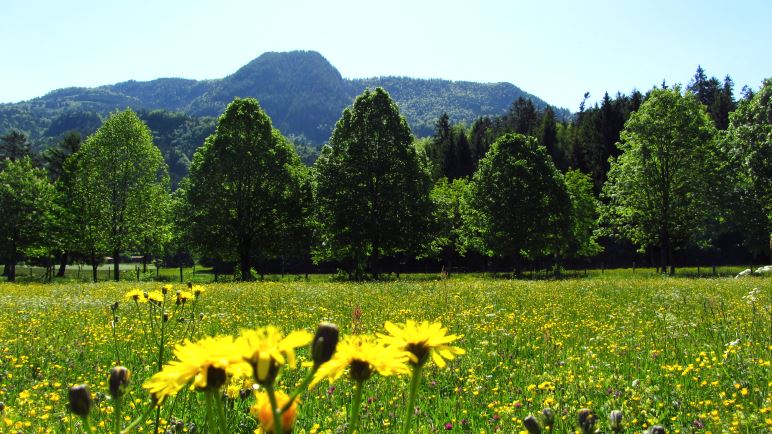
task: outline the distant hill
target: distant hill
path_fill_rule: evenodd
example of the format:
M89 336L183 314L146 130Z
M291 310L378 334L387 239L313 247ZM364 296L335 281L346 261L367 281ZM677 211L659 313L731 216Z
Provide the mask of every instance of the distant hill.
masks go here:
M42 147L47 138L53 138L68 130L78 130L88 135L98 125L97 118L102 118L112 111L129 107L138 110L163 110L183 113L189 116L219 116L234 97L256 97L271 117L275 126L285 134L303 138L310 144L321 144L327 140L342 110L353 102L354 98L366 88L383 87L392 95L417 136L431 135L435 121L446 110L453 121L470 123L479 116L503 114L520 95L531 99L538 108L546 107L547 103L509 83L495 83L489 84L432 79L428 80L403 77L384 77L364 79L345 79L321 54L311 51L295 51L282 53L265 53L223 79L201 81L176 78L162 78L145 82L130 81L93 88L67 88L52 91L44 96L13 104L0 104L0 134L12 128L21 130ZM566 109L559 109L558 115L564 117L571 115Z

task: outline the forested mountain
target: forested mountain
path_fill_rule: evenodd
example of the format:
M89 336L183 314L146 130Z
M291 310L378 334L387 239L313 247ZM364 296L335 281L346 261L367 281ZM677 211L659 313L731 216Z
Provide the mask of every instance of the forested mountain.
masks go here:
M162 78L146 82L131 81L94 88L70 88L55 90L41 97L13 104L0 104L0 133L13 129L24 132L37 148L44 147L64 131L77 130L84 134L92 132L98 124L95 120L117 109L158 110L180 112L192 117L207 116L218 117L234 97L256 97L277 126L285 135L305 138L299 141L315 144L326 142L343 108L351 104L354 98L366 88L382 87L391 93L416 135L431 135L434 121L444 112L448 112L455 122L470 123L480 116L501 114L520 96L532 99L538 108L545 108L547 103L508 83L485 84L434 79L426 80L398 77L385 77L353 80L345 79L321 54L311 51L294 51L285 53L265 53L225 78L201 81L176 78ZM571 115L566 109L559 109L559 118Z

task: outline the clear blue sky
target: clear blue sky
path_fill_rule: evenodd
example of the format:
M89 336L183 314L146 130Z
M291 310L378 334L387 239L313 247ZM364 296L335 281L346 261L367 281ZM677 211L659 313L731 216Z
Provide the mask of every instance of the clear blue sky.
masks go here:
M80 0L1 0L0 102L24 101L61 87L110 84L131 79L146 80L162 77L223 78L265 51L318 50L347 78L393 75L487 82L508 81L553 104L576 110L584 92L589 91L594 102L606 92L645 90L663 81L686 84L700 63L709 75L733 77L737 93L745 84L757 89L764 77L772 77L772 0L715 1L711 0L515 1L322 1Z

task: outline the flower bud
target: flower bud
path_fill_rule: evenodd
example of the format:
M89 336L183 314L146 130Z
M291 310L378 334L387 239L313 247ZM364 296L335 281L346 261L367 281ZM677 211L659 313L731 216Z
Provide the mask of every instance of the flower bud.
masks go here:
M596 420L594 413L589 409L584 408L584 409L579 410L577 414L579 426L584 433L587 434L592 433Z
M622 429L622 422L623 416L622 412L618 410L615 410L610 413L609 418L609 426L612 432L620 432Z
M541 429L536 419L533 415L529 415L523 420L523 424L528 432L530 434L541 434Z
M653 434L665 434L666 432L663 426L659 425L655 425L651 427L650 433Z
M554 411L550 408L544 408L542 411L544 425L550 430L554 423L555 417Z
M227 378L225 369L220 368L209 365L207 368L206 373L206 381L205 390L217 390L226 382Z
M339 329L335 324L327 322L322 322L318 327L312 342L311 352L315 368L328 361L329 361L335 352L339 338Z
M128 387L129 381L131 375L128 369L122 366L116 366L111 369L109 380L109 388L111 396L115 399L121 398L125 392L126 388Z
M71 412L82 417L87 417L92 405L92 398L87 386L84 384L71 387L68 394L69 398L69 407Z
M372 374L372 370L369 363L363 361L357 360L353 360L350 365L350 375L352 379L358 382L362 382L370 378Z

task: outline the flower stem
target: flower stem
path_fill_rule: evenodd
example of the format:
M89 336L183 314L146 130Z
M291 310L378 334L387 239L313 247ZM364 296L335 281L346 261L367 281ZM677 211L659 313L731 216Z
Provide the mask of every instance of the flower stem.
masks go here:
M147 418L152 412L156 405L153 402L148 408L142 415L130 423L124 430L120 431L121 434L127 434L135 428L144 422Z
M351 417L347 432L351 434L358 432L360 421L360 412L362 397L363 381L354 381L354 392L351 407Z
M413 365L413 372L411 380L409 396L405 413L404 424L402 432L404 434L409 433L414 409L417 392L422 372L422 365Z
M313 378L317 368L315 367L309 371L309 372L302 383L298 386L292 394L287 402L282 406L280 410L280 414L285 413L292 405L299 395L306 391Z
M213 401L216 407L216 414L219 420L219 428L222 433L227 433L227 422L226 418L225 409L222 399L222 393L219 389L212 392L213 397Z
M83 428L87 433L91 433L91 427L88 418L88 416L83 416L85 417L82 417L83 424Z
M215 420L214 410L214 406L213 397L211 392L204 393L205 399L206 413L207 427L207 431L210 432L215 433L219 431L219 428Z
M282 434L283 432L282 428L280 410L278 406L273 385L266 385L266 389L271 406L272 413L274 425L273 434Z
M114 434L120 434L121 428L121 421L122 401L120 396L115 396L114 415L114 423L113 430Z

